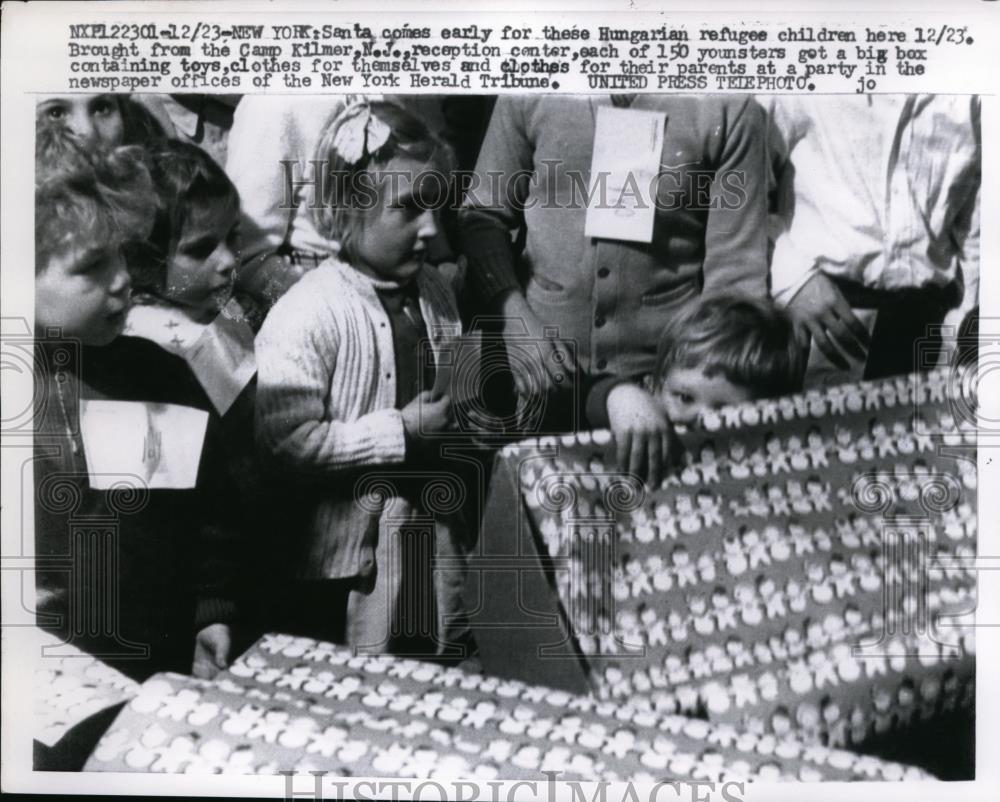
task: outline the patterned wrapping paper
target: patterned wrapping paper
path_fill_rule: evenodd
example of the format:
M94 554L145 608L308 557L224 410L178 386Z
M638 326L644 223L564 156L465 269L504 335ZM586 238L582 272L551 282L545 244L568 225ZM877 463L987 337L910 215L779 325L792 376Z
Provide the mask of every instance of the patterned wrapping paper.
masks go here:
M614 703L407 659L353 655L349 649L304 638L273 634L264 637L212 682L166 673L149 679L98 744L84 770L225 774L273 774L279 771L327 771L336 775L447 779L548 779L541 771L555 770L559 780L653 781L660 780L839 780L860 779L929 780L922 770L822 746L806 746L792 739L736 731L733 727L679 716L661 716Z
M854 385L724 409L705 422L708 432L686 433L687 458L678 473L652 491L607 467L608 432L535 440L508 447L501 453L516 481L540 550L550 558L552 580L596 695L661 712L703 716L757 732L785 734L838 747L862 744L873 736L973 704L975 581L964 560L976 554L975 416L947 396L946 372Z
M135 697L139 690L139 684L108 665L47 633L39 631L39 645L56 651L57 656L40 655L33 671L33 695L35 722L34 739L48 747L53 747L74 727L97 713Z

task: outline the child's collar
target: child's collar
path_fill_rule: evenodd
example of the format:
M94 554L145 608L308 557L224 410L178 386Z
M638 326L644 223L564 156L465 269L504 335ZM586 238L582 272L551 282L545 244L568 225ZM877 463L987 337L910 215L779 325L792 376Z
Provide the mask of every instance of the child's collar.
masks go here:
M418 282L416 275L405 282L399 282L383 279L377 279L365 276L376 290L387 291L393 292L403 290L407 288L416 286Z
M193 321L181 310L176 307L157 300L133 305L128 312L124 334L128 336L139 337L153 342L170 352L183 356L188 348L192 346L203 333L207 325Z
M369 285L376 291L398 291L411 286L418 286L423 270L418 272L406 282L399 282L387 279L378 279L356 269L346 262L335 257L334 261L339 265L342 271L356 281Z

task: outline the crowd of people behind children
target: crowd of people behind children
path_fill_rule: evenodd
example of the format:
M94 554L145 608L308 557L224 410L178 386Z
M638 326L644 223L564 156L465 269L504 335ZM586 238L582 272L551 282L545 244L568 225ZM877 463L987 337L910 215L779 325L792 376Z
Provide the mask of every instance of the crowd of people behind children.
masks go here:
M621 469L658 483L678 454L674 430L723 405L795 392L803 387L925 369L952 356L953 332L971 330L978 309L979 99L936 96L822 98L719 96L292 97L67 95L41 98L36 109L35 314L38 354L35 519L39 624L139 679L168 669L210 678L263 630L292 632L346 643L358 649L456 660L475 652L463 619L462 558L477 540L479 484L455 492L468 503L441 502L432 484L442 475L467 481L471 464L440 446L479 450L478 468L488 467L491 444L545 429L610 428ZM614 236L593 236L588 205L573 201L601 158L641 173L647 154L619 153L613 134L653 120L657 146L653 211ZM473 436L467 412L449 396L450 346L469 327L483 330L483 360L509 369L486 372L476 404L498 427Z

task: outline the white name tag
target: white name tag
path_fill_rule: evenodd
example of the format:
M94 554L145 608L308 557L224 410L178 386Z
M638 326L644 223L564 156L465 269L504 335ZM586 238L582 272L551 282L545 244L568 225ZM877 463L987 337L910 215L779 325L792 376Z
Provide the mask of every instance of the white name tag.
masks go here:
M136 476L151 489L189 489L195 487L209 415L206 411L180 405L102 400L81 400L80 405L80 422L91 487L100 491L120 486L124 476Z
M209 325L198 339L186 352L186 358L191 368L219 415L224 415L255 374L256 370L253 332L246 322L230 317L224 311Z
M585 223L585 235L589 237L648 243L652 241L655 212L656 180L660 170L666 116L661 112L600 106L597 110L595 136L591 172L591 190Z

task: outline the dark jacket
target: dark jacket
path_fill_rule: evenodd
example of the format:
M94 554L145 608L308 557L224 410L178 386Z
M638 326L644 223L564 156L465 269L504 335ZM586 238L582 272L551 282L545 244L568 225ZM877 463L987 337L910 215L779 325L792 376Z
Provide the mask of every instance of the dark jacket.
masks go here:
M237 560L243 552L232 523L236 506L221 423L185 362L144 339L122 337L103 348L75 347L67 342L49 341L37 348L36 391L41 402L36 415L34 479L37 609L39 625L140 680L160 670L190 671L196 631L211 623L233 620L236 610ZM137 479L119 489L95 490L90 485L80 429L78 402L78 398L177 404L207 411L209 416L195 489L148 489Z

